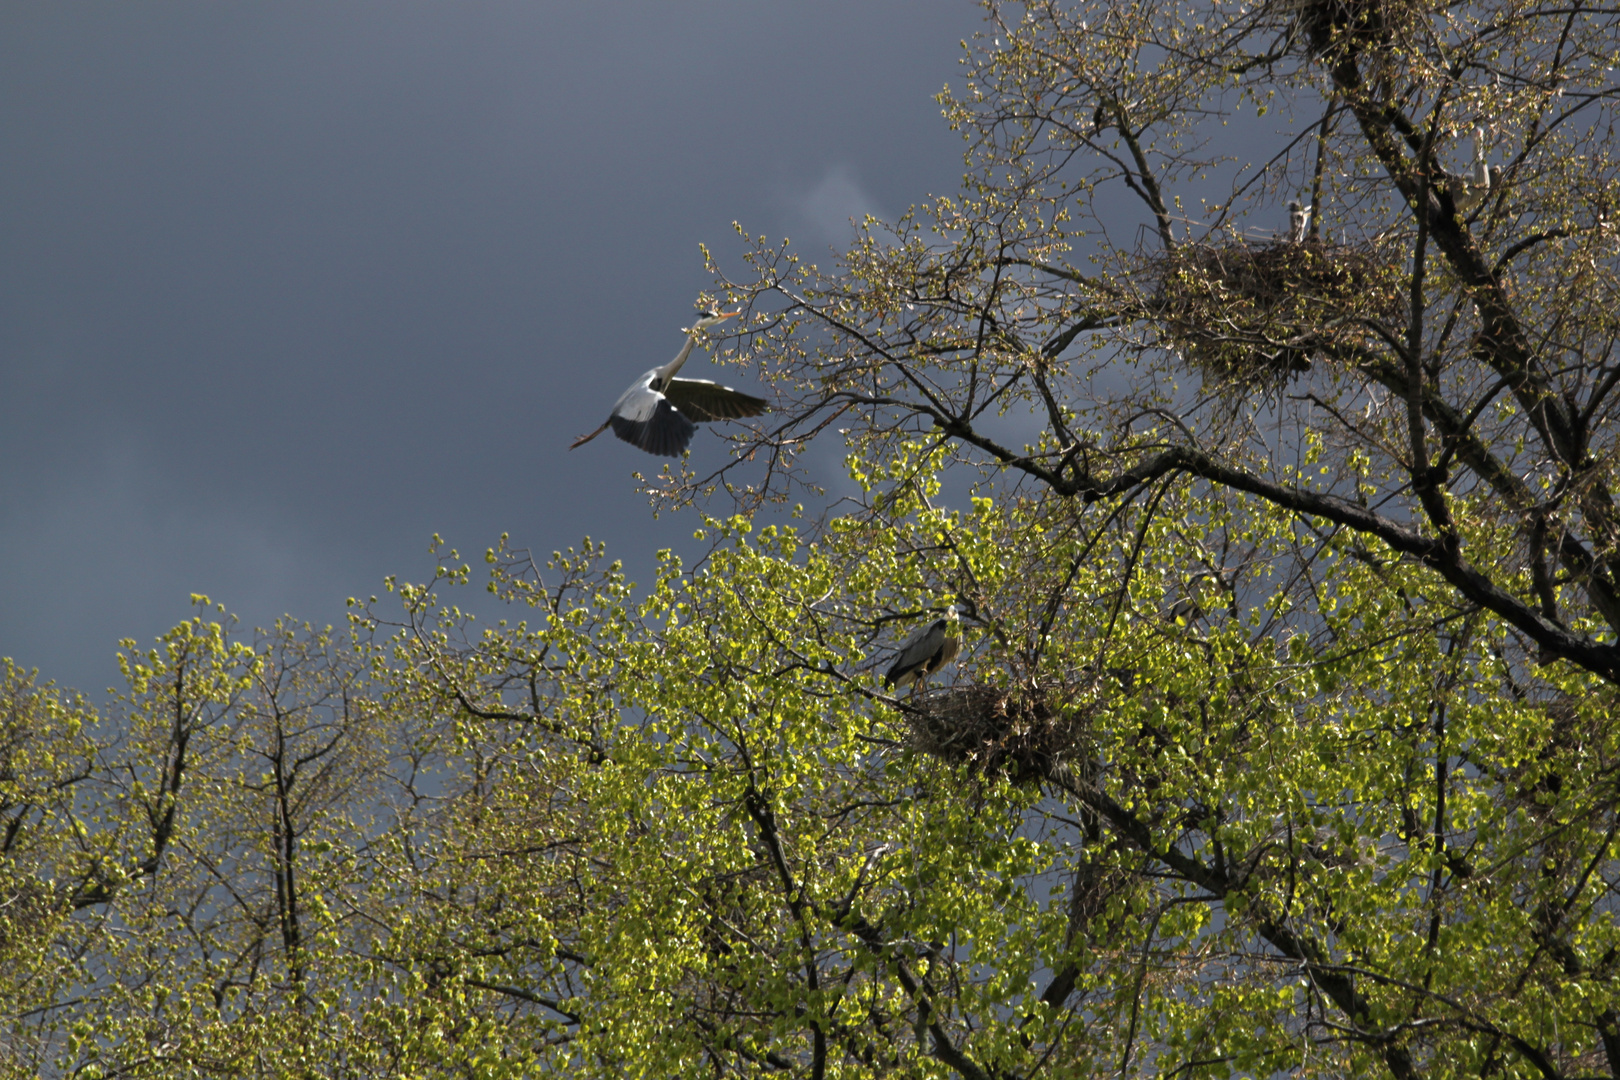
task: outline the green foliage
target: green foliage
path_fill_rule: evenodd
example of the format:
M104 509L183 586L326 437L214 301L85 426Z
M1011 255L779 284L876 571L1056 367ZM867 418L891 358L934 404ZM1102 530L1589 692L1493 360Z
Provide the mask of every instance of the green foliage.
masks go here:
M1357 1074L1376 1070L1396 1045L1432 1075L1524 1070L1527 1056L1590 1061L1616 994L1599 971L1620 944L1608 902L1615 863L1613 689L1571 668L1557 674L1558 697L1538 702L1517 693L1487 617L1450 606L1421 573L1232 498L1217 504L1169 484L1148 504L1107 507L1014 497L937 510L932 481L907 478L886 492L883 512L836 520L819 540L738 518L705 523L716 546L691 572L667 555L657 581L638 597L598 546L555 558L543 575L521 552L489 551L487 587L511 614L485 626L451 601L474 575L453 551L430 584L395 583L401 615L357 604L353 645L287 626L247 644L199 618L125 659L124 738L106 746L83 742L84 718L11 672L14 728L60 748L13 755L34 791L78 777L84 789L53 812L88 822L74 843L39 813L14 831L38 881L55 880L51 919L7 945L50 978L7 999L59 1005L17 1027L38 1069L108 1075L667 1075L804 1070L830 1075ZM932 711L974 685L1051 705L1033 772L996 771L988 744L943 750L919 738ZM900 701L884 696L873 658L947 600L968 612L955 681ZM1290 616L1287 569L1303 545L1323 568L1320 627ZM1248 554L1237 580L1195 576L1237 545ZM988 719L984 739L1021 737Z

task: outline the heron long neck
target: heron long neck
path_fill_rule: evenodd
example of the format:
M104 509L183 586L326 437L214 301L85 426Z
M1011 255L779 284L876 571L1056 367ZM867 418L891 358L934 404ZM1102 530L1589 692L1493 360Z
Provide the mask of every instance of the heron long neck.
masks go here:
M1474 143L1475 150L1474 163L1474 182L1488 189L1490 182L1489 170L1486 161L1484 141L1482 133L1476 132Z
M686 361L693 349L697 339L696 331L689 333L685 343L680 351L673 360L660 369L659 376L661 385L667 386L669 382L675 375Z

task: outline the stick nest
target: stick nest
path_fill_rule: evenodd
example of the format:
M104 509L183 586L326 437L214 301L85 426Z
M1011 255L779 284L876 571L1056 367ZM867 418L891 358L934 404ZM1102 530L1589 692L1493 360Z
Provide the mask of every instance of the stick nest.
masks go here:
M1309 55L1336 58L1355 51L1386 49L1417 32L1439 7L1430 0L1273 0L1275 7L1296 20L1299 32L1294 39Z
M1083 717L1057 706L1063 695L1026 687L970 684L932 690L918 696L910 718L912 747L948 763L966 766L972 773L996 778L1005 777L1017 784L1039 783L1063 775L1070 760L1082 755L1087 730Z
M1338 342L1362 339L1367 321L1399 322L1403 309L1399 274L1387 254L1372 244L1335 244L1321 240L1250 242L1236 240L1221 244L1188 244L1155 258L1148 271L1155 288L1162 341L1213 380L1245 388L1274 386L1311 366L1311 357Z

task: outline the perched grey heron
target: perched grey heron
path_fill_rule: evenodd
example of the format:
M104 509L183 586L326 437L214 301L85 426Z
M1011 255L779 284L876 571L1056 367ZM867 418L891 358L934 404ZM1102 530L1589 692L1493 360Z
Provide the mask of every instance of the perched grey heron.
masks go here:
M675 457L685 451L699 422L757 416L768 410L767 401L706 380L674 378L696 345L699 333L741 313L708 311L694 323L681 350L669 364L645 372L616 400L609 417L599 428L573 441L570 450L584 444L611 426L616 436L651 454Z
M1468 174L1446 173L1446 182L1454 204L1459 214L1469 214L1489 197L1493 183L1500 175L1500 170L1489 167L1486 160L1485 133L1483 127L1475 127L1473 138L1473 158Z
M919 631L903 644L893 665L885 676L885 688L912 686L913 690L930 676L955 659L960 650L960 626L956 605L950 605L944 618L938 619Z
M1312 207L1302 205L1297 199L1288 203L1290 222L1290 239L1294 244L1302 243L1306 240L1308 231Z

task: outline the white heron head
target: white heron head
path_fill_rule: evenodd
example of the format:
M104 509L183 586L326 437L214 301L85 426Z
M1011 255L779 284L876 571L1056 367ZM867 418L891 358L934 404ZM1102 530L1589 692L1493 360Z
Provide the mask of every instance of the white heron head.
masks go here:
M952 604L947 607L945 614L946 619L953 621L959 620L960 611L956 604Z
M710 310L705 312L696 320L691 328L692 331L703 330L718 324L726 320L742 314L740 310L725 312L717 310Z

